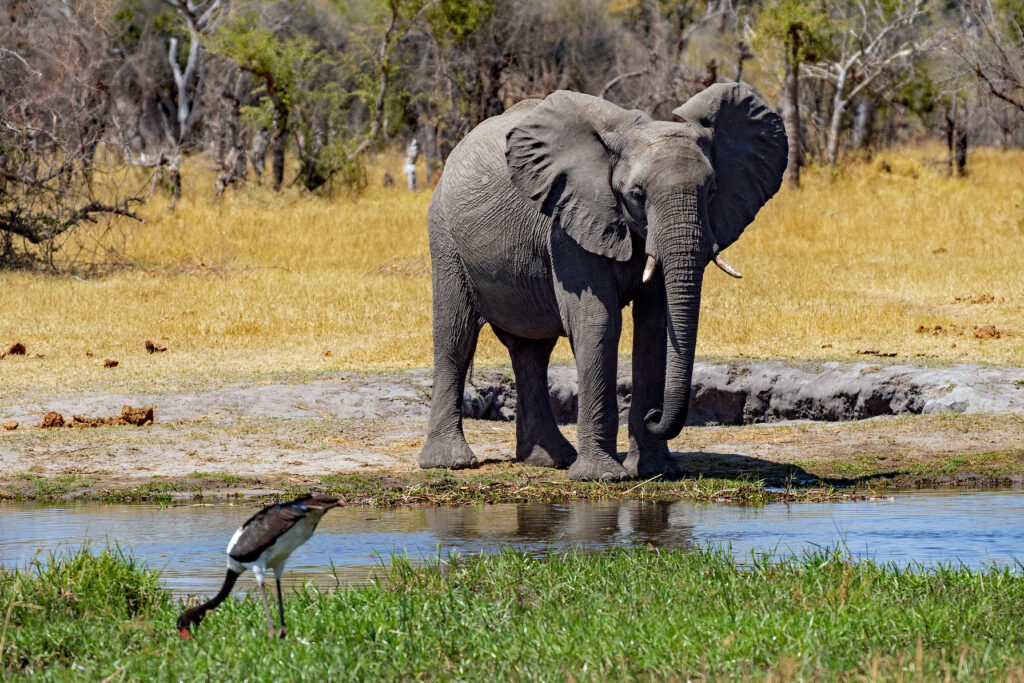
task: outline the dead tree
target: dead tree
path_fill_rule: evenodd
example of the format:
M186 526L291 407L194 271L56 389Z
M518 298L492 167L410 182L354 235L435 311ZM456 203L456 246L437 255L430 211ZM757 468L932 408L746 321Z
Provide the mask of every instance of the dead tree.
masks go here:
M0 266L86 267L110 261L109 218L121 216L138 219L131 207L141 200L137 192L123 190L124 173L96 151L105 145L114 89L119 81L119 62L112 54L101 8L90 2L53 2L37 2L24 7L5 37L11 47L0 48L0 81L4 93L0 101ZM91 231L88 242L72 242L75 231L82 225L103 223L99 231ZM87 264L84 259L96 256L98 260Z
M188 140L201 113L200 101L197 95L200 89L197 80L203 51L202 38L213 30L230 0L162 0L174 9L183 21L189 36L189 45L184 64L179 59L177 38L172 36L168 41L167 59L173 77L174 91L173 123L165 114L163 124L166 145L163 156L168 167L172 189L172 203L180 199L181 189L180 167L183 146Z
M949 173L951 177L963 177L966 173L968 139L967 132L960 119L967 116L960 117L958 110L959 97L954 95L952 104L947 111L945 118L946 138L947 142Z
M989 0L967 0L965 7L968 27L963 40L953 43L952 50L960 60L987 90L992 97L1024 113L1024 22L1020 13L1003 16L997 15Z

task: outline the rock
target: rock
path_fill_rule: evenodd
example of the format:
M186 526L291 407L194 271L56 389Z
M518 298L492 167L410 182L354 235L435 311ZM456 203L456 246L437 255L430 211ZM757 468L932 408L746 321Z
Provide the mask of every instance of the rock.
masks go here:
M965 366L926 368L903 365L882 366L865 363L787 363L780 360L743 363L695 363L687 425L734 425L791 420L839 421L866 419L877 416L945 412L1024 411L1024 397L1015 382L1024 382L1024 372L1018 369ZM578 389L573 368L551 368L549 379L549 392L552 409L559 423L575 422L578 411ZM495 379L488 387L492 402L488 411L466 407L464 415L486 419L509 419L508 411L502 412L502 401L514 401L515 389ZM620 424L626 423L631 402L631 379L626 366L616 384Z
M13 431L17 429L19 425L19 422L13 420L3 423L3 428L7 431Z
M578 386L574 383L556 382L549 385L549 397L551 407L557 422L562 424L576 422L578 414Z

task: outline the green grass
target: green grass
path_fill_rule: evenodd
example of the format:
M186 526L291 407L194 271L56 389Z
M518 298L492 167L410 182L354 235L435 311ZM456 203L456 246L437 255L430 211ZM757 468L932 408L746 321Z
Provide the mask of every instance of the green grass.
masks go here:
M760 504L772 502L818 502L856 499L864 493L841 491L826 484L808 487L786 487L786 480L772 481L781 488L770 488L765 481L751 476L689 477L674 481L649 480L612 483L570 481L561 473L539 468L518 467L505 471L464 471L456 473L440 470L387 473L336 474L296 479L292 477L271 478L195 472L177 479L155 479L138 485L112 487L92 478L61 475L49 478L29 473L16 474L6 490L0 489L0 499L55 502L68 500L109 503L148 502L169 502L175 499L198 499L242 495L230 489L246 488L268 492L248 497L254 505L320 491L334 495L345 505L388 507L415 505L453 505L627 499L667 502L683 500Z
M269 641L257 599L230 600L201 625L193 642L180 642L172 625L181 606L159 589L155 577L115 551L65 556L20 573L0 573L0 618L7 614L0 653L7 675L47 679L232 680L405 680L410 678L484 680L594 680L771 677L775 679L1000 680L1024 673L1024 578L1010 570L914 569L852 561L839 552L825 550L793 561L764 559L740 568L725 551L692 552L636 549L593 554L575 552L540 560L509 552L477 560L440 562L435 567L415 568L399 560L387 579L369 587L326 592L303 588L288 600L289 640Z

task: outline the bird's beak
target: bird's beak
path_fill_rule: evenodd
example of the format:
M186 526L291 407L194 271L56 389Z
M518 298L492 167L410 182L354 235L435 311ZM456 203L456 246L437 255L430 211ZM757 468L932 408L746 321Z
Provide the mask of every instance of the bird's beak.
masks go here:
M178 629L182 640L189 640L194 638L187 628L182 627Z

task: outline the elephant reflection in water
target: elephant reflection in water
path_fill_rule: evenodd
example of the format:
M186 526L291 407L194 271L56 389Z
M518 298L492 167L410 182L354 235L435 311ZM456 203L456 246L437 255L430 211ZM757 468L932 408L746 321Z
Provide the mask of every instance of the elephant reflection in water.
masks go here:
M576 503L571 505L532 503L478 507L436 509L427 516L428 525L442 543L451 543L481 541L514 546L520 543L534 545L604 547L615 545L651 544L657 546L680 546L688 544L693 528L678 516L673 520L671 504L636 501L610 501L591 503Z

